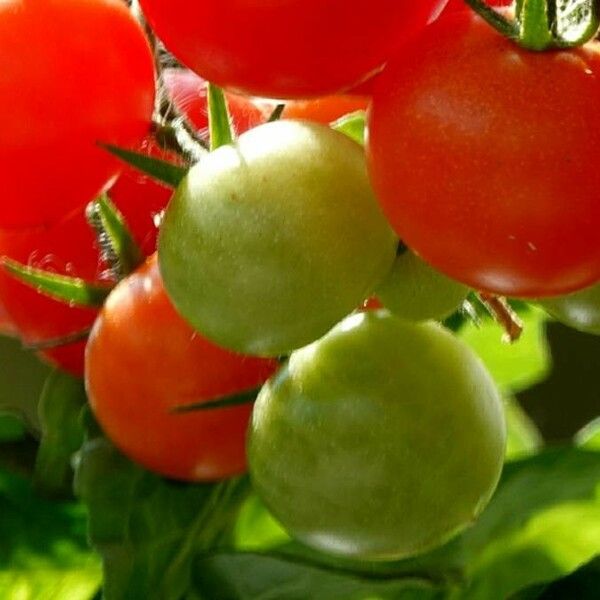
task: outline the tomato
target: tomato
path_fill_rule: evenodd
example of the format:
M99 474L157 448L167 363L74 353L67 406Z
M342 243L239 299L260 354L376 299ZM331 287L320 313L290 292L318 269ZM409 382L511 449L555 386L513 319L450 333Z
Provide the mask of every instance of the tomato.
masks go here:
M445 276L434 269L410 251L405 251L396 259L392 270L377 289L376 294L386 307L397 316L413 321L432 319L442 320L457 311L469 293L469 288Z
M200 75L221 86L259 96L275 98L307 97L335 93L358 84L383 64L396 46L425 25L430 16L445 4L446 0L355 0L350 10L346 0L280 0L276 2L260 0L203 0L192 2L185 0L140 0L148 21L169 50L184 64Z
M0 3L0 74L0 161L4 173L0 206L0 227L30 227L56 222L77 207L82 207L98 195L117 174L123 165L99 146L99 141L126 147L138 143L149 130L154 98L154 70L152 53L142 30L122 0L6 0Z
M86 386L91 406L105 433L126 455L153 471L169 477L186 480L213 480L231 476L245 471L245 435L251 410L250 404L222 409L178 415L171 411L178 406L251 390L264 382L277 368L276 361L252 358L233 354L214 345L195 332L178 316L167 297L158 270L155 256L136 272L121 282L110 295L93 329L86 351Z
M86 221L84 210L78 209L61 221L51 226L15 231L0 230L0 256L7 256L24 264L54 272L82 278L92 282L104 279L108 265L103 263L94 232ZM41 343L64 338L87 329L92 325L97 313L95 309L70 306L39 293L34 289L20 282L0 268L0 300L19 336L28 345L37 345ZM144 178L139 179L129 170L110 193L115 203L131 229L133 236L147 255L156 250L157 228L153 218L164 209L172 191ZM85 339L43 351L42 356L54 364L78 376L83 374L83 363Z
M398 559L435 547L471 523L485 507L499 479L505 448L505 427L501 401L492 379L470 349L444 329L434 324L414 325L391 316L388 311L373 311L348 317L318 341L292 354L287 364L263 387L255 404L248 439L248 459L253 486L274 515L291 534L305 544L324 551L361 559Z
M568 326L583 332L600 335L600 284L596 284L574 293L541 301L540 304L545 310L558 320Z
M367 109L369 99L365 96L338 95L299 101L292 101L287 103L281 117L287 119L303 119L324 124L328 124L350 113Z
M467 3L463 0L449 0L448 4L444 11L444 14L448 14L453 12L457 12L468 11L472 10ZM512 5L512 0L486 0L487 4L492 7L504 7Z
M159 236L159 260L166 288L179 312L208 338L225 347L249 354L276 356L315 340L362 302L385 275L394 260L397 241L381 213L368 182L362 148L344 135L325 126L301 121L280 121L255 128L239 137L235 145L221 147L193 167L176 192L166 212Z
M189 121L198 132L203 135L207 134L209 125L207 102L207 81L190 71L179 69L167 69L162 73L166 89L175 106L181 114L185 115ZM234 128L237 133L242 133L262 123L268 118L269 114L249 98L227 92L226 96L231 117Z
M535 297L563 294L600 280L600 246L597 239L600 226L600 172L591 158L600 154L600 76L600 45L594 41L579 49L546 53L527 52L501 36L475 15L465 12L443 17L390 61L377 84L369 116L367 153L371 179L382 206L398 235L433 267L473 288L510 296Z

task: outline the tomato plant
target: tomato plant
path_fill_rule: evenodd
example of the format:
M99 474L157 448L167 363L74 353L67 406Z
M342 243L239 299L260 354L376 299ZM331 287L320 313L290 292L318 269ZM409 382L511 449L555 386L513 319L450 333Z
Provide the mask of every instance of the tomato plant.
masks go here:
M600 47L595 41L581 48L555 53L535 53L520 48L494 31L479 18L466 12L443 17L392 59L376 85L369 120L368 160L371 178L385 212L400 237L434 267L476 289L508 295L528 297L555 295L582 288L600 278L600 248L597 243L600 214L597 192L600 185L600 174L590 158L600 152L600 113L594 109L600 100L600 80L592 75L600 71Z
M97 144L104 143L125 146L137 144L149 130L154 98L154 71L152 53L141 28L121 0L8 0L0 4L0 44L4 50L0 57L0 96L4 103L0 108L0 160L7 175L3 182L3 200L0 204L0 227L36 226L58 221L68 213L94 199L118 173L122 165Z
M250 429L248 447L250 471L255 488L278 519L298 539L321 550L363 559L395 559L434 547L468 525L482 511L497 484L504 457L505 434L503 412L499 397L491 378L471 350L437 325L412 325L393 317L386 311L372 311L351 316L318 341L292 354L287 364L263 387L255 406Z
M362 148L344 135L321 125L295 121L281 121L256 128L240 136L235 145L224 146L206 156L188 175L177 190L165 214L159 238L159 258L165 285L177 309L195 328L222 346L250 354L276 356L313 341L361 303L392 265L397 243L377 204L368 183Z
M173 478L188 480L212 480L231 476L245 470L245 434L252 405L245 405L180 415L172 412L178 406L234 394L260 385L277 367L276 361L240 356L222 349L209 342L189 327L175 311L165 293L155 255L141 268L118 285L112 293L96 322L88 343L86 355L86 384L91 405L97 418L114 443L128 456L152 470Z
M168 49L182 62L200 75L224 87L256 95L275 98L304 97L330 94L352 87L381 67L396 46L424 25L430 16L444 4L446 0L361 0L349 6L344 0L330 0L325 3L320 0L286 0L275 2L205 0L193 3L183 0L142 0L141 5L151 25Z

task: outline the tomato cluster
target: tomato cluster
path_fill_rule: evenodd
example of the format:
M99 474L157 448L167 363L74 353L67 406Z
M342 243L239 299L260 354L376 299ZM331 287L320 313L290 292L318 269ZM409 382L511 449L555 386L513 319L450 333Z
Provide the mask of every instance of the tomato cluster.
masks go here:
M470 291L537 299L577 291L600 280L599 209L596 199L600 176L590 159L600 153L600 47L596 42L550 54L529 52L495 31L462 2L439 0L362 0L349 7L340 0L257 2L253 0L140 0L148 24L171 54L188 68L157 69L144 31L121 0L7 0L0 8L1 90L7 100L0 146L8 176L0 210L0 257L112 291L102 307L67 303L0 269L0 329L39 349L47 359L85 379L90 404L105 434L129 457L163 476L192 481L216 480L243 472L248 465L256 490L292 535L319 549L364 559L399 558L436 546L466 526L483 510L499 479L504 453L504 419L498 390L476 356L441 325L422 322L444 319L458 310ZM119 256L106 251L107 230L89 227L86 206L105 193L139 260L133 274L117 271ZM576 326L599 330L596 287L556 300L545 300L548 309ZM184 174L176 190L135 168L136 158L163 160ZM366 148L344 134L339 118L367 109ZM177 135L184 131L201 157L194 165ZM156 87L170 100L168 110L154 100ZM115 147L132 159L128 167L113 156ZM64 35L70 22L78 23L76 34ZM175 142L165 142L165 130L175 131ZM214 85L226 88L223 102Z

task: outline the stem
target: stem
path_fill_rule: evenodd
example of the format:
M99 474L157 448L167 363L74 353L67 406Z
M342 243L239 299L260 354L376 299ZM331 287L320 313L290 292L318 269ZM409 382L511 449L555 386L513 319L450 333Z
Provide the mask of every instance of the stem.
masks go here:
M210 150L213 151L222 146L230 144L234 141L234 135L227 103L223 90L213 84L209 83L207 89L209 121L210 143Z
M509 39L518 40L519 36L519 26L514 22L512 22L496 10L492 8L483 0L464 0L468 5L490 25L500 33Z
M505 332L505 337L508 342L512 343L518 340L521 336L523 332L523 324L520 318L508 303L505 298L481 292L478 297L482 303L496 322L502 326Z
M550 13L556 15L556 7L553 0L523 0L516 18L520 25L519 44L528 49L536 51L542 51L552 47L554 39L551 29ZM552 9L548 10L551 3Z

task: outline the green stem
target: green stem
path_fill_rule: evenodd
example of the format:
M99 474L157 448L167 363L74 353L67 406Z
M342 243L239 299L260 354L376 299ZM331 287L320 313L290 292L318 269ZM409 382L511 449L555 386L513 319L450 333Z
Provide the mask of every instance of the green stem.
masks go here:
M552 11L556 15L555 5L553 5L553 11L549 10L549 5L553 4L553 0L523 0L517 17L520 27L519 44L523 47L535 51L542 51L552 47L554 39L551 29L549 16Z
M504 17L504 15L492 8L483 0L465 0L466 3L490 25L500 33L510 39L517 40L519 37L519 28L517 24Z
M210 150L213 151L224 145L231 144L234 140L234 134L228 109L226 98L222 89L214 85L209 83L207 88L208 94L209 129L210 135Z

